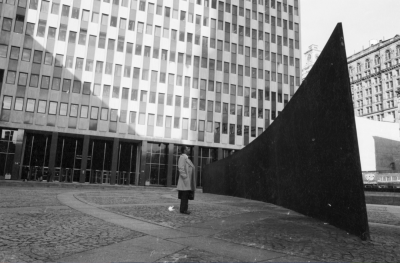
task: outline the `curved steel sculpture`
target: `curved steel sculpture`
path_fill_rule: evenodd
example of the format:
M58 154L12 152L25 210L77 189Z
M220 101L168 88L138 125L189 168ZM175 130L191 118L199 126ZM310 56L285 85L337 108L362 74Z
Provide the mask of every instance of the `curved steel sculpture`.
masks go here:
M324 221L365 239L369 239L369 231L356 130L343 33L341 22L336 27L325 47L309 74L291 100L279 116L266 131L239 152L205 167L203 174L203 192L235 196L272 203Z

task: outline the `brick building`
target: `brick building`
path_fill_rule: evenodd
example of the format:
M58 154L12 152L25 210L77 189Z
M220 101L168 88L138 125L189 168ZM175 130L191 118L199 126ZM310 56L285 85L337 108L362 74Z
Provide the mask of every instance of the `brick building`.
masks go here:
M400 87L400 34L394 37L384 41L371 41L370 45L371 46L349 57L348 62L351 86L355 112L356 116L365 117L372 120L382 121L384 118L399 122L398 106L396 92Z

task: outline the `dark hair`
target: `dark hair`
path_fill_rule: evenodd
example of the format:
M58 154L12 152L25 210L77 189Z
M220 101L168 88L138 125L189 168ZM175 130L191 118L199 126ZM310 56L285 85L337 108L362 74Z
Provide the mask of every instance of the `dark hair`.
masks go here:
M183 154L184 153L187 146L186 145L182 145L180 148L181 154Z

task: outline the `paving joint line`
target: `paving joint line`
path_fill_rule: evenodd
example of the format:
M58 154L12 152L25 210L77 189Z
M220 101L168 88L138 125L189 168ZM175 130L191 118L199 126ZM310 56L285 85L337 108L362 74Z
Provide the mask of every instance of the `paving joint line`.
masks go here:
M272 249L266 249L262 247L251 246L251 245L241 243L229 240L222 239L217 237L211 237L213 238L217 240L218 240L230 243L247 247L254 249L259 249L267 251L270 251L283 254L288 256L292 256L299 257L306 259L309 259L307 255L305 258L305 256L292 253L285 252ZM278 257L269 259L270 260L281 258L286 256L282 256ZM317 258L312 258L310 259L315 259L322 262L321 259ZM265 260L261 260L263 261L256 261L259 262L265 262Z
M71 194L77 201L82 202L90 206L92 206L98 209L119 215L130 219L134 219L140 221L151 224L156 225L188 234L190 234L185 231L179 230L181 229L158 224L154 222L148 221L138 218L112 211L112 212L106 209L104 209L96 204L89 203L78 198L75 194L75 192L68 192L65 194ZM286 255L293 256L293 254L288 254L284 252L273 250L261 248L240 243L230 240L226 240L218 238L214 236L216 234L211 234L209 235L192 235L189 237L201 237L213 239L221 242L221 241L226 243L231 244L247 247L253 249L261 249L265 251L269 251ZM177 244L183 245L177 241L175 241L176 237L167 238L163 238L159 237L155 234L147 234L140 231L131 229L126 227L123 227L140 233L144 236L152 236L158 238ZM191 247L204 250L195 246L185 246L182 250L186 248ZM217 254L221 256L225 256L222 254L213 252L211 253ZM284 257L284 256L273 258L276 259ZM132 240L138 238L138 237L131 239ZM96 218L95 216L89 215L91 216ZM77 210L72 207L72 209ZM118 225L122 227L124 226ZM238 258L232 257L236 259Z

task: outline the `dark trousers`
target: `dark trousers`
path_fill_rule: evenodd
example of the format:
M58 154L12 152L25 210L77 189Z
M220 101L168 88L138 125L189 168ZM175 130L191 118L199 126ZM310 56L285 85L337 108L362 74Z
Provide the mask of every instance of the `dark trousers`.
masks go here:
M187 211L188 209L188 203L190 191L181 191L181 195L180 212L182 213Z

